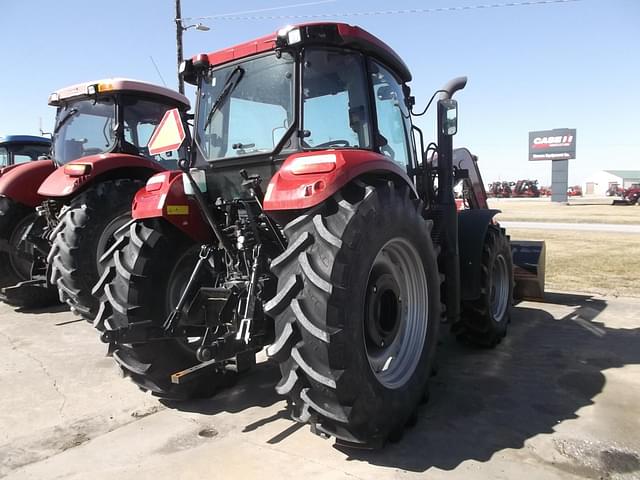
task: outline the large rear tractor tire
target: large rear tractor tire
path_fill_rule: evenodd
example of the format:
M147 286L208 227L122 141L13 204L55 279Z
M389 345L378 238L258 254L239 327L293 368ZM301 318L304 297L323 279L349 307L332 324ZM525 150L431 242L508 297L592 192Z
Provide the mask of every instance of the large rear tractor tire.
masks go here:
M153 326L160 328L177 303L198 258L199 246L172 226L159 220L133 222L127 232L118 232L118 248L113 248L103 260L104 273L92 291L100 301L99 310L93 324L100 332L111 331L150 321ZM171 375L201 363L196 358L197 339L168 338L142 343L128 344L113 342L110 346L110 351L125 375L142 389L162 398L173 400L184 400L211 396L220 388L232 384L236 377L236 372L211 370L199 375L197 379L184 384L174 384L171 380Z
M510 324L514 284L513 275L512 256L508 237L504 229L496 225L490 225L487 231L483 248L481 271L481 296L474 301L463 302L461 320L454 325L453 331L462 342L474 344L483 347L494 348L506 335L508 323Z
M31 208L5 197L0 197L0 241L2 245L0 249L0 288L8 287L29 279L31 274L31 263L28 259L22 258L18 251L18 244L22 235L35 219L35 210Z
M285 252L271 262L271 269L278 277L278 292L264 308L275 320L275 340L266 353L279 362L282 378L276 388L277 392L288 397L293 419L311 424L315 432L336 437L339 443L364 448L376 448L397 437L415 416L417 407L424 397L435 351L441 308L439 295L440 283L434 247L430 235L432 223L422 217L422 203L410 198L409 187L385 183L375 185L351 184L324 203L287 224L285 230L289 245Z
M61 301L68 304L73 312L91 322L98 311L98 301L91 293L91 289L103 272L99 261L102 256L114 242L114 233L130 219L131 206L134 195L145 184L141 180L120 179L101 182L90 188L71 200L69 207L63 214L57 227L52 234L52 247L48 257L51 268L51 283L57 286Z

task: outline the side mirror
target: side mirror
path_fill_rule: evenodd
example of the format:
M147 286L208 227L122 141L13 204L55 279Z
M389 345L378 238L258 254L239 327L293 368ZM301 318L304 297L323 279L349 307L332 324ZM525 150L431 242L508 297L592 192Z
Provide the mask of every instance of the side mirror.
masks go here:
M441 133L448 136L454 136L457 132L457 120L458 116L457 101L452 99L443 99L438 101L438 111L441 116L440 122L442 130Z

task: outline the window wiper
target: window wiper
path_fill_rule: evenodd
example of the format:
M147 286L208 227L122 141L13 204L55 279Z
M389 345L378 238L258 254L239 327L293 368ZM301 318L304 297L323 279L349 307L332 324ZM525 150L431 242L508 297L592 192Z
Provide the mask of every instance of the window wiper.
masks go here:
M211 122L216 111L222 103L241 81L244 75L245 71L242 67L236 66L234 70L228 76L224 84L221 92L213 104L207 116L207 119L204 125L203 130L207 128Z
M69 119L78 112L78 108L73 108L67 113L65 117L63 117L55 128L53 132L54 135L58 132L63 125L66 124Z

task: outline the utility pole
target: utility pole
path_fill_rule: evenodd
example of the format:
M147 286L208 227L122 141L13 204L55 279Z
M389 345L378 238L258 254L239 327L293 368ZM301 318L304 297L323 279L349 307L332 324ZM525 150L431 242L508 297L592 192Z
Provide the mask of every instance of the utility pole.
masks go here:
M175 0L175 13L176 33L177 63L176 70L178 73L178 89L181 94L184 94L184 82L179 72L179 68L183 60L183 44L182 39L184 28L182 24L181 7L180 0Z

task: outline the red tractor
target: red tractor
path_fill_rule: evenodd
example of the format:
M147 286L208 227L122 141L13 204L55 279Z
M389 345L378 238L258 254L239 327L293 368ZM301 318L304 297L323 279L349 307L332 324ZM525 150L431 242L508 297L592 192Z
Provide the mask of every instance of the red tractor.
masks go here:
M105 273L94 289L102 304L94 323L119 365L136 384L160 397L180 399L209 394L253 365L256 352L265 346L269 357L280 364L282 378L275 390L288 398L292 418L312 425L313 431L348 445L374 448L401 431L426 393L441 323L446 321L460 340L492 348L505 336L510 318L514 285L509 237L493 218L498 211L489 209L475 157L466 149L453 149L452 141L457 129L457 102L451 98L466 85L466 77L452 80L434 94L437 99L438 139L428 144L411 120L415 101L408 84L412 75L402 59L385 43L359 28L337 22L295 26L223 51L198 55L181 65L184 80L198 87L193 141L179 171L156 174L134 197L133 221L104 259ZM453 189L463 181L466 207L458 212ZM204 159L208 168L193 168Z
M573 185L575 186L570 186L567 190L567 195L570 197L582 196L583 195L582 188L580 185Z
M608 188L606 192L606 196L622 197L624 193L624 190L619 184L615 183L610 183Z
M509 182L503 182L497 181L499 182L494 182L489 184L489 196L497 198L510 198L512 195L512 190Z
M101 273L99 259L113 243L113 233L130 219L131 202L135 193L151 175L177 166L178 151L168 152L162 156L149 155L147 141L167 110L176 109L184 113L189 109L189 102L183 95L148 83L124 79L108 79L75 85L55 92L49 97L49 104L57 108L51 158L18 165L0 176L0 235L3 240L3 260L0 275L3 301L20 306L39 306L56 301L58 296L76 312L88 319L96 317L98 302L91 294L91 288Z
M629 188L625 189L622 194L623 200L630 204L640 205L640 184L632 184Z
M519 198L535 198L540 197L540 191L538 187L538 180L518 180L515 185L512 192L512 196Z

